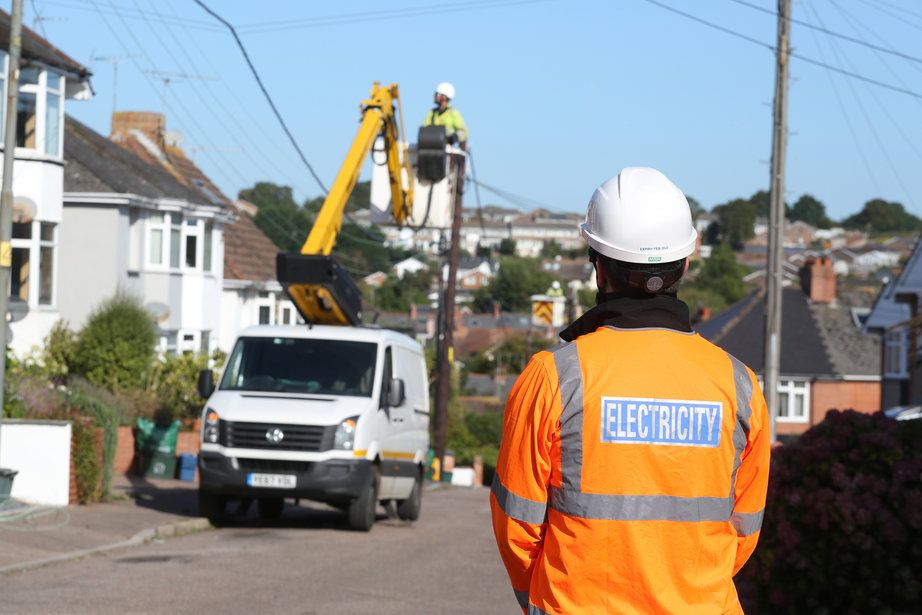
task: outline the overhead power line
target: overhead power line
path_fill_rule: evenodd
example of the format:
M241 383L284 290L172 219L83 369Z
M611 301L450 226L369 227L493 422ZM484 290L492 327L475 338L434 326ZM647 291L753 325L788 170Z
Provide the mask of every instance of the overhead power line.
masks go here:
M233 26L227 21L211 9L201 0L193 0L204 10L224 25L231 33L243 55L250 70L282 128L304 164L325 195L328 191L326 187L317 174L298 144L267 90L246 49Z
M922 93L914 90L897 86L833 65L803 55L795 52L789 52L789 56L810 64L818 66L871 84L916 98L922 99ZM656 0L643 0L649 3L693 21L762 47L774 53L776 49L773 45L766 43L755 38L681 10Z
M890 48L877 45L865 40L840 33L827 28L823 25L818 26L809 22L790 17L788 21L818 31L833 37L837 38L878 51L889 54L914 62L922 64L922 58L912 55ZM773 16L777 18L777 12L773 10L747 2L746 0L729 0L729 1Z

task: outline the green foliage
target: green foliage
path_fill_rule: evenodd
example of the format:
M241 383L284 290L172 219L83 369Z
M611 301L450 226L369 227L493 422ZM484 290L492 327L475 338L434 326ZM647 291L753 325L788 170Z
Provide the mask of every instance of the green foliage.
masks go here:
M502 239L497 249L498 253L505 256L514 256L516 251L516 243L513 239L506 238Z
M793 221L802 221L817 228L824 229L829 229L832 225L832 221L826 216L825 205L810 194L803 194L795 203L791 209L789 218Z
M300 248L311 226L312 216L295 202L291 187L278 185L268 182L258 182L251 188L239 192L240 198L251 202L259 208L254 222L281 251L294 251Z
M736 249L742 248L743 244L754 236L754 225L757 213L755 205L750 200L736 199L727 203L715 207L713 212L717 217L717 231L723 241L728 243Z
M362 291L369 302L382 310L404 312L409 310L411 304L423 305L428 304L428 294L430 290L434 273L427 268L414 273L406 273L401 280L394 274L389 275L380 288L365 286Z
M841 224L846 228L864 230L871 232L894 232L915 231L922 228L922 221L915 216L905 211L903 205L897 202L891 202L880 199L874 199L865 203L863 208L860 212L845 219Z
M157 361L151 369L147 384L147 390L154 394L159 403L159 407L154 416L162 424L171 422L176 419L197 418L205 401L198 396L197 385L199 372L209 367L209 356L205 354L196 354L189 353L180 355L166 355Z
M696 284L684 284L679 287L678 298L688 305L693 320L700 311L705 308L710 309L712 314L717 314L729 305L723 296L711 289L701 287Z
M705 208L695 198L685 195L689 205L693 220L697 220L697 219L701 214L706 212Z
M77 359L77 335L69 329L67 322L62 319L55 323L44 341L44 347L42 351L41 358L44 374L51 380L57 383L65 383L69 374L73 372Z
M561 246L555 240L549 240L543 244L540 254L541 258L553 258L557 256L562 256L566 253Z
M91 419L74 414L72 421L72 439L74 471L78 502L83 505L97 500L99 496L99 487L102 474L102 468L99 462L96 444L96 435L95 428Z
M470 373L494 373L498 368L505 373L520 373L528 362L532 355L551 346L551 341L541 337L534 337L530 340L525 336L517 335L508 338L495 349L477 353L465 360L465 366Z
M92 312L85 327L78 336L75 360L76 371L92 383L112 391L122 391L142 387L154 357L155 331L150 317L137 298L120 293L105 301Z
M746 613L917 613L922 600L922 587L917 576L922 562L922 462L922 420L894 421L879 413L871 415L850 411L831 411L822 422L805 433L795 442L773 449L767 503L759 544L751 559L735 579Z
M697 278L694 283L684 284L680 287L680 296L683 300L687 299L696 304L695 310L703 306L709 307L714 311L722 308L703 303L715 295L722 300L722 306L731 304L742 298L746 292L745 284L742 279L746 271L736 262L735 255L728 244L720 244L713 249L710 257L705 262Z
M499 303L504 311L530 311L530 295L544 293L553 281L553 277L541 269L539 260L535 259L512 257L501 257L499 265L499 270L486 288L478 290L474 296L475 307L478 311L485 312L491 311L494 300Z
M586 286L578 291L578 300L581 305L586 308L590 308L596 306L596 298L598 290L597 288L593 288Z
M108 500L110 494L118 437L118 429L121 414L118 400L111 394L78 378L72 385L67 395L67 400L73 410L82 416L91 418L96 426L103 429L103 448L102 465L100 469L88 468L85 481L89 483L94 477L99 485L96 499ZM94 437L94 461L98 466L98 460L95 455L95 435ZM101 484L99 481L101 473Z

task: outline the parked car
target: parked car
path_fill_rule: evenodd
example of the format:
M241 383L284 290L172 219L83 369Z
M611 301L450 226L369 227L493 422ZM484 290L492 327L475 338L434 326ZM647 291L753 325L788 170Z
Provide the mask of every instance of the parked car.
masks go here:
M423 350L417 342L397 332L377 328L324 326L259 326L246 329L238 337L215 388L210 370L200 373L199 392L208 399L202 415L199 504L203 515L216 522L222 520L229 499L255 499L264 518L280 516L286 498L302 498L328 503L347 511L350 528L367 531L373 526L378 501L395 500L398 517L411 521L419 518L425 462L429 446L429 402L428 379Z
M922 419L922 405L906 405L893 407L884 411L885 415L898 421L909 420Z

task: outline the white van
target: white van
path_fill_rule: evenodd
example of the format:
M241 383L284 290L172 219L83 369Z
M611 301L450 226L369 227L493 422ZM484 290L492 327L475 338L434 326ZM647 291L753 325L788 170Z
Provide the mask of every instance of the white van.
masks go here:
M429 399L427 370L422 349L416 341L397 332L369 327L302 326L259 326L246 329L238 336L215 389L210 370L203 371L198 382L201 395L208 398L202 417L202 444L199 456L199 503L202 514L215 522L222 519L229 499L257 500L261 516L280 516L286 498L302 498L325 502L347 511L350 528L367 531L373 526L378 501L394 500L400 519L417 520L420 510L423 478L429 443Z

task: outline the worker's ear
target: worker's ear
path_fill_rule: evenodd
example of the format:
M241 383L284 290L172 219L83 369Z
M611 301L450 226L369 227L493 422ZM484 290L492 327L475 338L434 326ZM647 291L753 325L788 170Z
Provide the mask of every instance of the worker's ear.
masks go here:
M606 275L605 268L601 264L601 259L596 259L594 266L596 274L598 290L605 292L607 288L608 284L608 280Z

